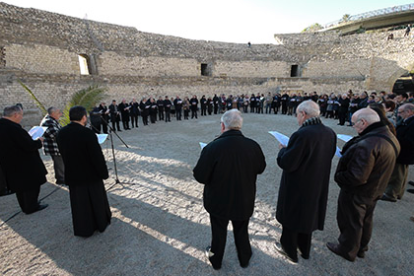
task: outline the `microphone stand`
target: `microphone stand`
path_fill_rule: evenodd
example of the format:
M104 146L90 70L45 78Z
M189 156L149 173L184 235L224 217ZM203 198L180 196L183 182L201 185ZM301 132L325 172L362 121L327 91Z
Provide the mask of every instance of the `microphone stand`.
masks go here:
M111 144L112 153L113 157L114 168L115 174L115 184L121 184L121 182L119 181L117 169L115 151L114 146L112 133L114 133L118 138L126 147L126 148L130 148L129 147L124 141L109 124L108 121L101 116L102 121L106 124L109 129L109 133ZM91 126L95 129L92 125L91 123Z

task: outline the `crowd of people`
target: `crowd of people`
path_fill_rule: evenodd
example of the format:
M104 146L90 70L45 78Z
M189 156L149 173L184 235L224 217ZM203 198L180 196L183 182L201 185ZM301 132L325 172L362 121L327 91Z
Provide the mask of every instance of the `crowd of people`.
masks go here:
M248 225L254 209L257 176L265 170L266 160L258 143L242 135L243 113L258 113L295 115L300 128L291 137L287 145L280 144L276 161L283 172L280 182L276 216L283 228L280 240L276 242L276 250L293 263L298 263L298 251L304 259L308 259L311 251L312 231L323 230L327 205L327 198L332 160L336 149L336 136L333 130L324 125L320 117L337 118L342 126L347 121L355 130L357 135L344 145L334 178L341 190L338 198L337 219L340 235L337 243L327 243L328 249L349 261L364 257L371 239L373 214L378 200L393 202L401 200L406 189L409 164L414 164L414 113L413 94L362 93L358 95L350 92L340 95L300 95L276 94L229 97L215 95L211 98L201 97L183 98L143 98L139 103L134 99L128 103L124 98L119 105L114 100L109 107L102 103L90 112L92 130L87 128L87 111L81 106L72 107L69 112L71 123L64 127L59 124L61 110L51 106L40 124L47 129L42 137L35 141L20 125L23 116L23 108L18 105L6 107L0 120L0 192L15 193L22 211L27 215L44 209L48 206L38 201L40 186L46 182L46 169L37 151L43 147L45 154L50 155L54 164L56 183L69 185L74 235L88 237L96 231L103 232L111 220L111 213L103 181L109 175L101 148L94 133L109 132L111 121L113 131L120 131L120 121L125 131L139 126L138 119L141 115L143 125L160 121L170 122L172 112L179 121L184 110L184 119L198 118L199 108L202 116L223 113L221 120L221 134L217 139L205 146L193 171L195 179L205 185L203 197L205 208L210 215L212 230L212 241L205 251L214 269L220 269L224 253L228 222L232 221L239 261L242 267L247 267L252 253L248 233ZM406 191L414 193L413 188Z
M121 131L120 122L124 131L139 127L139 116L144 126L160 121L171 122L171 116L175 116L177 120L196 119L200 116L204 116L216 114L223 114L226 110L237 109L244 113L296 115L297 106L307 100L312 100L318 104L320 109L320 116L337 120L339 125L345 125L352 126L351 116L358 110L367 106L372 103L383 103L389 119L396 125L397 113L396 108L404 103L414 103L414 92L395 94L382 91L380 93L374 92L369 93L365 91L359 94L350 90L346 93L319 94L315 92L311 93L273 93L269 92L265 95L260 93L248 95L216 95L207 97L203 95L200 99L195 95L190 98L185 96L182 100L179 96L170 98L166 95L164 98L160 96L157 101L154 97L143 97L139 103L134 97L129 103L124 98L119 105L114 99L108 108L105 102L101 103L90 112L91 125L96 133L108 133L108 123L112 123L112 130Z

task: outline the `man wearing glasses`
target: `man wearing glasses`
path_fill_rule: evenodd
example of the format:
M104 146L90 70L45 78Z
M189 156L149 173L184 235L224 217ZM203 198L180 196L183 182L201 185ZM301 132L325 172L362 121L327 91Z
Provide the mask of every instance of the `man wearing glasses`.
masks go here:
M342 149L342 156L339 161L334 179L341 188L338 200L337 221L340 232L338 243L329 242L326 244L329 250L349 261L353 262L357 257L364 258L371 237L373 226L373 215L377 200L381 197L387 185L394 167L400 148L398 141L395 136L391 133L387 126L380 122L380 117L374 110L367 108L363 108L354 113L352 117L352 122L353 126L359 135L347 142Z
M408 166L414 163L414 104L408 103L398 107L398 113L402 120L396 129L397 133L397 138L401 146L401 150L396 162L395 166L387 187L381 199L386 201L395 202L400 199L401 199L405 191L408 173Z

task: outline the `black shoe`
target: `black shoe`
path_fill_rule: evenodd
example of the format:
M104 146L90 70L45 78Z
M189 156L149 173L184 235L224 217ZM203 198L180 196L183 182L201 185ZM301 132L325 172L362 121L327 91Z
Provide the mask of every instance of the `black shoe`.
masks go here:
M38 204L37 209L32 212L28 213L25 214L31 214L42 210L48 207L48 204Z
M211 261L211 257L215 256L214 255L213 251L212 253L211 250L211 246L207 246L205 252L206 256L211 264L212 264L213 269L218 270L221 268L221 263L220 265L216 265Z
M365 256L365 251L360 251L357 253L357 257L362 258L366 257Z
M390 196L385 193L384 193L382 197L381 196L380 200L392 202L396 202L398 200Z
M326 244L327 248L331 251L337 255L342 257L347 260L351 262L354 262L354 260L349 257L341 251L340 246L339 244L329 242L327 243Z
M414 185L414 181L408 181L408 184L412 185L413 187Z
M37 210L35 211L40 211L48 207L50 205L46 204L39 204Z
M414 194L414 189L407 189L407 192L410 193Z
M277 251L281 254L289 261L294 264L298 263L298 258L293 257L289 256L283 248L283 246L278 242L276 242L275 245Z
M302 258L307 260L308 259L310 258L309 254L304 254L299 248L299 251L301 255Z

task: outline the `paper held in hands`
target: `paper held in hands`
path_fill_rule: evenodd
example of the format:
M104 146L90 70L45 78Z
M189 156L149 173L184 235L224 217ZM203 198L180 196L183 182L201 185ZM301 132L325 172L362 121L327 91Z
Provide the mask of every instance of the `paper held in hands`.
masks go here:
M289 141L289 137L288 137L285 135L276 131L268 131L268 133L275 137L279 142L281 144L286 147L287 147Z
M289 137L285 136L285 135L280 133L276 131L269 131L269 133L277 139L283 146L287 146L287 145L289 141ZM341 151L339 147L336 147L336 151L335 154L339 157L341 157L340 151ZM344 138L346 138L344 137L349 135L344 135L340 139ZM352 138L351 136L349 139ZM338 137L339 138L339 134Z
M199 143L201 150L208 144L201 142L200 142Z
M31 136L33 140L37 140L38 138L42 137L47 128L48 127L34 126L28 131L28 132L30 136Z
M340 139L345 142L347 142L353 138L352 136L343 134L337 134L338 139Z
M108 134L96 134L98 138L98 142L99 144L103 144L107 138L108 136Z

